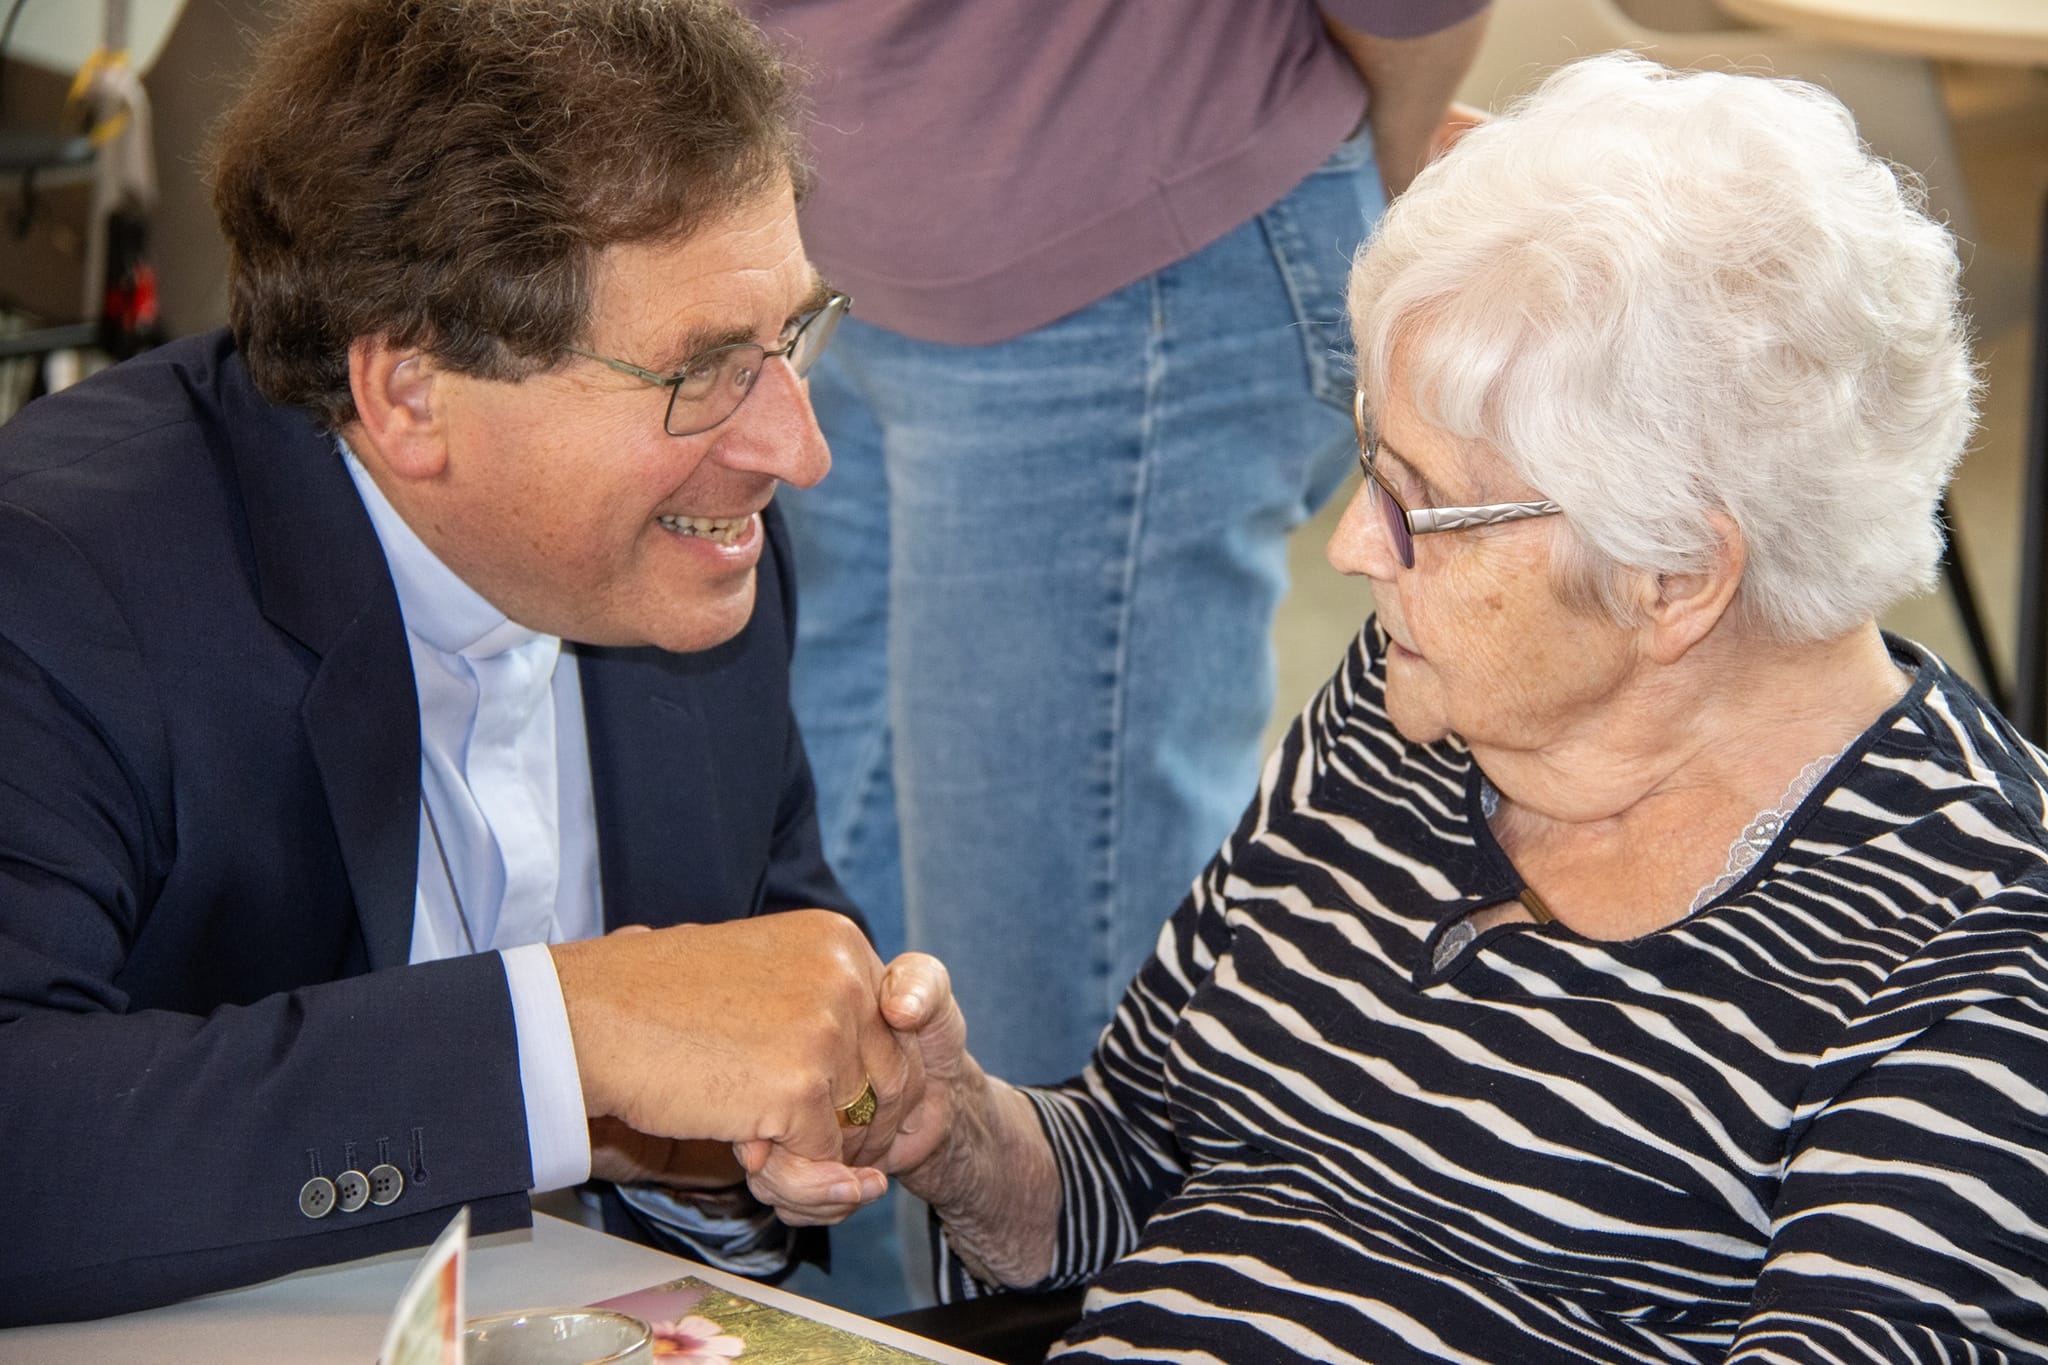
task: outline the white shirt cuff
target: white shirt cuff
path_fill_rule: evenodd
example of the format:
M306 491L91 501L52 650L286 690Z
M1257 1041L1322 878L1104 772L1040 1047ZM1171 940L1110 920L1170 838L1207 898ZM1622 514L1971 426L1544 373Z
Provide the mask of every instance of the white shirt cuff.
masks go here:
M499 950L508 984L514 1019L535 1194L578 1185L589 1178L591 1167L589 1134L574 1046L560 984L551 954L545 944L532 944Z

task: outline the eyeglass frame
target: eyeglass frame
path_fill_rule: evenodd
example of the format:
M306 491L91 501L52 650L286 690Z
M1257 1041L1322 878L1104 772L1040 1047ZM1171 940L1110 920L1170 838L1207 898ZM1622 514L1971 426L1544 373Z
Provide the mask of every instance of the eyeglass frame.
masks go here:
M1370 496L1392 510L1399 522L1386 521L1389 536L1404 569L1414 568L1414 536L1467 529L1562 514L1565 508L1551 500L1425 508L1411 511L1376 465L1381 443L1376 429L1369 429L1365 414L1365 395L1362 388L1354 391L1353 415L1359 448L1360 467Z
M616 359L573 345L564 345L565 352L589 359L654 386L668 388L670 394L663 421L664 430L673 437L687 437L713 430L732 417L751 393L769 360L785 358L799 378L804 378L828 345L840 321L851 311L852 299L848 294L834 290L820 306L797 321L796 329L785 344L771 349L754 342L738 342L711 348L687 360L675 374L666 376L627 361ZM677 432L671 424L683 383L708 362L719 366L713 384L725 382L728 358L750 350L761 356L731 407L714 421ZM806 342L814 328L821 326L825 329L800 367L791 357Z

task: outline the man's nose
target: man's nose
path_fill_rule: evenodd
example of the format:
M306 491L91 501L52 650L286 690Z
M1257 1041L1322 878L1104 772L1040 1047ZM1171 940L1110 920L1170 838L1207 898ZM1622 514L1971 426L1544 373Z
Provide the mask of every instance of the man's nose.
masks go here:
M811 407L806 384L783 356L767 360L755 384L719 431L713 457L732 468L767 474L793 486L809 488L823 478L830 466L830 454Z

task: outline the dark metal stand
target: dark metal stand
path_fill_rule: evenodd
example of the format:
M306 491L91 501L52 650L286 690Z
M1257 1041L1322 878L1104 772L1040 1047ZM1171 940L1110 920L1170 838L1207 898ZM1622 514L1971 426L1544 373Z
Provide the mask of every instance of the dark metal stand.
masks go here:
M2022 512L2018 623L2014 692L2008 716L2023 735L2038 746L2048 742L2048 661L2048 596L2044 596L2044 540L2048 540L2048 198L2044 198L2039 249L2031 398L2027 439Z
M2010 695L2004 687L1995 655L1965 563L1960 531L1944 502L1942 517L1947 532L1941 560L1941 568L1986 696L1999 711L2010 716Z

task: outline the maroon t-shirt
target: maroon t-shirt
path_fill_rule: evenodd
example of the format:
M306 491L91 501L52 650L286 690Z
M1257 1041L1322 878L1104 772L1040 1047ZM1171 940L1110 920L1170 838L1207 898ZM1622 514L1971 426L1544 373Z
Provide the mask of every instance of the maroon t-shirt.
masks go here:
M749 9L810 73L811 145L818 180L801 216L808 250L830 280L856 297L859 316L921 339L960 343L1000 341L1055 319L1210 243L1283 197L1358 124L1367 98L1359 74L1321 26L1322 12L1363 31L1398 38L1440 30L1482 8L1481 0L1096 0L749 0Z

